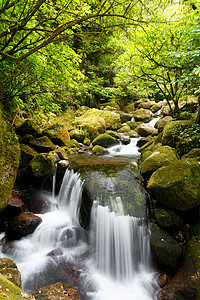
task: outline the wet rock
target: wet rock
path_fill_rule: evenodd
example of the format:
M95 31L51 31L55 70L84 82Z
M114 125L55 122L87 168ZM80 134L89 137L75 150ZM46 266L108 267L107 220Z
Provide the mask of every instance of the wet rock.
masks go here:
M42 221L43 220L39 217L31 213L23 213L13 219L8 225L5 232L6 232L6 237L10 240L18 239L29 234L33 233L34 231Z
M47 136L55 145L64 146L70 147L70 136L66 126L64 124L60 123L54 123L54 124L48 127L43 131L43 135Z
M115 131L110 130L106 130L106 132L104 133L108 134L117 139L120 139L120 134Z
M100 134L105 132L106 128L105 121L102 117L98 116L85 116L84 119L82 115L82 118L78 121L80 127L88 133L89 137L89 138L93 139Z
M108 154L109 152L105 149L102 147L98 145L95 145L92 150L92 153L97 154Z
M118 140L110 135L109 135L105 133L106 134L102 134L100 135L92 141L92 143L94 146L97 145L104 147L109 147L118 143Z
M150 107L150 110L154 113L158 111L161 107L162 106L158 103L156 103Z
M139 147L142 147L143 146L151 140L152 138L153 137L150 136L146 137L139 139L136 145Z
M33 158L29 165L31 168L33 176L37 178L44 178L53 174L55 165L55 163L59 161L59 158L57 154L55 153L42 153L40 154L39 154Z
M145 159L140 166L142 176L145 177L149 178L153 172L162 167L168 165L173 162L178 160L177 155L177 153L171 147L167 146L162 146L153 151L152 154Z
M150 135L156 135L158 134L158 130L151 126L151 125L143 123L144 124L140 124L137 128L136 126L135 130L140 136L145 137L149 136Z
M45 153L55 149L55 146L47 136L43 136L35 139L32 139L29 143L31 147L33 147L37 152L41 153Z
M119 129L118 130L119 133L123 133L128 132L131 130L129 125L125 125L123 126Z
M131 121L133 115L128 113L126 113L122 111L117 111L117 112L120 116L121 123L124 123L128 121Z
M52 300L63 299L76 300L81 299L80 293L75 289L68 285L59 282L49 286L41 288L32 294L35 298L37 300L43 300L41 299Z
M127 120L126 124L129 125L131 130L134 130L135 128L141 124L142 124L142 122L128 121Z
M179 263L180 255L181 257L182 252L178 244L173 237L169 235L169 233L162 230L155 224L151 224L151 230L150 245L155 258L162 265L169 267L173 269L176 269Z
M133 116L135 119L135 121L141 121L145 123L147 123L153 118L153 114L150 110L141 108L142 109L139 109L133 112Z
M124 136L128 136L132 138L136 138L139 137L138 133L135 131L133 130L124 134L126 135Z
M70 138L73 139L77 140L79 142L83 142L86 137L87 137L87 133L85 131L77 129L72 129L74 130L70 131Z
M43 193L35 192L36 193L32 193L28 202L28 208L30 212L35 213L45 213L49 211L51 207L51 204L47 197Z
M49 256L58 256L63 255L63 253L61 249L59 248L57 248L53 250L46 255Z
M163 273L161 274L160 274L157 281L158 285L162 288L163 287L170 281L170 277L168 273Z
M200 242L200 236L194 237L189 241L187 245L186 252L183 263L178 271L168 284L159 292L158 297L159 300L168 300L181 299L194 300L200 299ZM176 296L179 295L179 298Z
M12 193L12 195L8 203L8 204L1 214L1 220L8 221L12 220L15 217L20 214L24 212L25 210L25 205L23 201L14 193Z
M138 108L149 109L154 105L157 103L154 101L146 101L148 102L143 102L139 104Z
M10 259L6 258L1 258L0 261L0 273L6 278L16 285L16 286L21 287L21 275L18 269L16 264Z
M173 210L179 210L184 211L196 207L200 204L200 196L199 198L200 190L200 169L199 162L194 159L189 159L185 160L181 160L173 162L169 165L158 169L152 175L147 186L148 189L153 198L157 200L160 204Z
M183 225L183 220L179 214L173 211L163 208L159 208L155 209L155 217L160 228L161 228L168 231L174 230L178 228L180 229Z
M130 143L131 139L130 140L130 136L124 136L126 135L122 136L121 136L120 140L122 143L122 144L126 145Z

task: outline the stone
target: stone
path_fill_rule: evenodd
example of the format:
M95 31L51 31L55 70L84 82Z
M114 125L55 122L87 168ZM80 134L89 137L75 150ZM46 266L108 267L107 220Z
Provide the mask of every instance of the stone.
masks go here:
M156 208L155 211L155 217L157 221L159 227L163 229L168 231L172 231L180 228L183 227L183 220L180 215L176 212L163 208Z
M66 126L63 124L58 122L51 125L46 128L45 129L42 133L42 134L46 136L56 145L62 146L66 146L69 147L70 145L70 136Z
M163 274L160 274L157 281L158 285L162 288L163 287L170 281L170 277L169 274L165 273L161 273Z
M191 239L187 244L185 255L183 263L178 271L172 279L165 285L163 289L159 291L158 296L158 300L168 300L179 299L196 300L200 299L200 236L196 236ZM179 298L176 296L179 295Z
M92 141L92 143L94 146L97 145L104 147L106 147L106 148L114 145L118 143L118 140L110 135L109 135L105 133L100 135Z
M125 136L129 136L131 138L135 138L139 137L139 135L136 131L132 130L133 131L127 132L126 131Z
M189 152L193 149L196 148L200 148L200 133L196 133L198 134L193 134L190 136L189 137L185 136L181 137L178 143L177 144L177 150L180 155L181 156L188 153Z
M43 220L39 217L31 213L23 213L13 219L8 225L5 232L6 232L6 235L7 239L12 240L19 239L24 236L25 236L34 232L34 231L39 225L42 221Z
M131 131L130 130L130 126L129 125L125 125L123 126L119 129L118 130L119 133L123 133Z
M24 144L20 144L21 153L20 158L20 168L23 168L27 166L34 157L38 154L34 149L29 146Z
M194 158L200 157L200 148L194 148L187 153L188 154L183 155L181 159Z
M41 300L43 299L48 300L67 299L72 300L76 300L81 299L81 296L79 292L75 289L68 285L58 282L56 283L46 287L43 287L38 290L32 294L35 298L37 300Z
M158 103L156 103L150 107L150 110L154 113L156 113L161 107L162 106Z
M109 152L105 149L102 147L98 145L95 145L92 150L92 153L95 154L108 154Z
M140 103L138 107L140 108L149 109L154 105L157 103L154 101L146 101L148 102L144 102Z
M16 264L10 259L6 258L1 258L0 261L0 272L3 276L9 280L14 284L19 287L21 287L21 275L18 269Z
M90 139L93 139L100 134L105 132L106 128L105 121L102 117L98 116L92 116L94 115L89 116L85 116L83 115L81 119L79 119L78 123L80 127L88 133Z
M120 111L120 106L116 103L118 102L111 101L110 102L104 103L100 106L104 108L106 107L108 110L115 110Z
M114 131L108 130L107 129L105 133L108 134L117 139L120 139L120 134Z
M20 126L16 128L16 134L22 136L26 135L27 134L34 136L34 137L40 135L41 133L41 131L37 124L31 119L26 119Z
M168 124L171 119L172 121L172 117L170 116L167 116L163 117L164 118L158 120L155 125L155 128L157 128L159 133L163 131L164 127Z
M0 212L6 207L11 196L12 191L16 178L19 165L20 157L20 148L17 136L9 123L5 121L3 117L3 114L0 103L0 134L1 148L0 171Z
M129 125L131 130L134 130L138 125L142 124L142 122L128 121L127 120L126 124Z
M13 219L18 215L24 212L25 210L25 205L23 201L13 192L12 191L12 195L10 199L9 200L8 204L1 214L0 219L1 217L1 220L7 221L7 222Z
M158 130L153 127L152 126L148 124L143 123L141 124L137 127L136 126L135 130L140 136L145 137L149 136L150 135L154 136L158 134Z
M180 257L182 253L182 251L179 246L177 242L175 240L168 232L164 231L161 229L155 224L151 224L151 229L150 244L153 254L157 261L159 263L170 268L175 269L178 267Z
M86 137L87 137L87 133L85 131L77 129L72 129L74 130L70 131L70 138L73 139L77 140L79 142L83 142Z
M136 122L139 121L143 121L141 122L147 123L153 118L153 114L150 110L141 108L142 109L139 109L133 112L133 117L134 117Z
M43 153L39 154L33 158L29 165L31 168L32 173L34 177L39 178L44 178L53 174L55 165L55 163L59 161L60 160L58 155L55 153Z
M122 143L122 144L126 145L130 143L131 141L130 136L124 136L126 135L122 136L121 136L120 140Z
M133 103L129 103L131 104L126 105L123 110L128 113L132 113L135 109L135 104Z
M149 178L152 174L154 172L158 169L164 166L168 165L173 162L178 160L176 151L175 150L168 146L162 146L153 151L151 155L150 155L144 160L142 162L140 166L141 173L143 177Z
M158 201L162 205L173 210L178 210L185 211L189 209L197 207L200 203L200 196L199 198L200 190L200 165L198 161L194 159L186 159L173 162L169 165L158 169L152 175L147 186L148 190L152 197Z
M44 136L30 140L30 143L29 141L30 146L34 148L37 152L42 153L46 153L55 149L56 148L55 146L50 139L46 136Z
M119 113L121 123L124 123L128 121L132 121L131 120L133 116L132 114L126 113L122 111L117 111L118 115Z
M45 197L45 194L37 192L35 192L30 195L30 198L27 205L30 212L36 214L45 213L51 210L51 203L47 197Z
M144 137L138 140L136 146L138 146L140 148L150 141L152 140L152 136L147 136L149 137Z

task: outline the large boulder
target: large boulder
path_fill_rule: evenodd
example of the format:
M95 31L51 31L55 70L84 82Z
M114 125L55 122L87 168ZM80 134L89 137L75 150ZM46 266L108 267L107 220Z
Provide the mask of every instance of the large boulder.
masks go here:
M149 109L154 105L157 103L154 101L148 101L140 103L138 107L140 108Z
M115 110L119 111L120 110L120 106L115 102L113 101L109 101L111 102L104 103L101 105L103 109L104 108L106 107L106 109L111 110Z
M193 237L188 243L185 252L184 262L179 270L171 280L163 289L159 291L158 296L158 300L170 300L179 299L196 300L200 299L200 236Z
M55 146L50 139L46 136L44 136L30 140L29 145L30 143L30 146L34 148L37 152L42 153L48 152L55 149L56 148Z
M12 129L12 126L4 120L2 110L0 104L0 145L1 149L0 168L0 211L2 211L6 206L10 198L12 191L16 178L19 164L20 156L20 148L17 137Z
M199 162L195 159L186 159L173 162L169 165L158 169L152 175L147 186L148 189L153 198L155 198L158 202L164 206L172 209L184 211L198 206L200 203L200 167Z
M0 261L0 273L6 278L16 285L16 286L21 287L21 275L18 269L16 264L10 259L6 258L1 258Z
M78 123L80 127L81 128L86 131L91 139L93 139L100 134L105 132L106 129L105 120L101 117L97 115L98 116L92 116L94 115L87 116L83 115L79 120Z
M16 128L16 134L20 135L21 136L25 136L23 135L29 134L33 136L37 136L41 134L41 131L37 124L31 119L26 119L20 126Z
M23 213L18 216L15 217L8 225L5 232L8 239L11 240L20 239L20 238L29 234L33 233L36 228L37 228L42 221L43 220L39 217L31 213Z
M182 251L179 246L177 242L175 240L168 232L164 231L161 229L155 224L151 224L151 230L150 245L154 256L158 262L162 265L169 267L173 269L176 269L179 263L179 261Z
M176 212L172 211L168 209L162 208L156 208L155 211L155 217L157 221L159 227L165 230L169 231L173 231L177 229L180 229L183 225L183 220L181 216Z
M117 112L120 116L121 123L124 123L128 121L131 121L133 115L128 113L126 113L122 111L117 111Z
M172 118L171 116L167 116L163 117L164 118L158 120L155 125L155 129L156 128L158 129L158 133L159 132L163 131L164 128L169 122Z
M11 198L9 200L8 204L1 214L0 219L6 222L7 222L13 219L18 215L24 212L25 210L25 205L23 201L13 192Z
M98 145L95 145L92 150L92 153L95 154L108 154L109 152L105 149L102 147Z
M70 136L67 128L64 124L60 123L54 123L54 124L49 126L43 131L43 135L47 136L54 144L56 144L60 146L65 146L69 147L70 145Z
M141 121L145 123L147 123L153 118L153 114L150 110L141 108L142 109L139 109L133 112L133 116L135 119L135 121Z
M74 130L70 131L70 138L73 139L77 140L79 142L83 142L86 137L87 137L87 133L85 131L78 129L72 129Z
M48 153L42 153L35 156L32 160L29 165L31 168L33 176L37 178L44 178L53 174L55 166L55 163L59 161L59 157L56 152Z
M105 133L103 134L102 134L95 138L92 142L92 143L94 146L97 145L104 147L109 147L118 143L118 140L110 135Z
M150 135L154 136L158 134L158 130L153 127L152 126L148 124L143 123L141 124L137 127L136 126L135 130L140 136L145 137L149 136Z
M171 163L177 160L178 160L176 152L170 147L168 146L162 146L157 149L149 156L144 160L140 166L141 174L145 177L150 177L151 174L159 168L170 164Z
M24 144L20 144L21 153L20 158L20 168L26 167L34 157L38 154L34 149L29 146Z

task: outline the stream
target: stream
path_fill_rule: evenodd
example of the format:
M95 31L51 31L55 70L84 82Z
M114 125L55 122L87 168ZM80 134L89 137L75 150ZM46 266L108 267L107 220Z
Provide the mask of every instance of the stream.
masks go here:
M90 154L72 155L71 160L72 170L67 168L58 192L56 173L56 169L53 178L52 193L44 191L45 196L51 203L51 209L46 213L37 215L42 218L42 222L32 234L15 241L4 243L1 247L0 256L11 258L17 265L21 273L22 281L22 288L29 293L32 293L41 287L60 282L68 284L79 290L83 299L102 300L116 300L120 299L149 300L155 299L159 288L156 281L158 275L153 266L149 244L150 232L148 225L147 195L139 180L139 173L132 168L132 164L137 162L140 154L136 145L138 138L131 138L131 143L127 145L122 144L109 148L109 154L102 156L97 156ZM155 117L149 124L153 125L157 121Z

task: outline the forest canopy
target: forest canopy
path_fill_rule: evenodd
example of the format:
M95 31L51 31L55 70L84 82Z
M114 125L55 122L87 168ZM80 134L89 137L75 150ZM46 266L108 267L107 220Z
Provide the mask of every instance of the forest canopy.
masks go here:
M180 98L190 93L199 94L199 70L200 66L199 55L200 36L199 7L198 1L120 1L46 0L3 0L0 6L0 75L3 104L13 115L23 113L31 114L37 111L38 119L45 114L51 117L73 105L77 107L81 105L96 106L111 99L120 102L125 102L140 96L151 97L157 99L164 98L175 103L175 113L178 113L178 103Z

